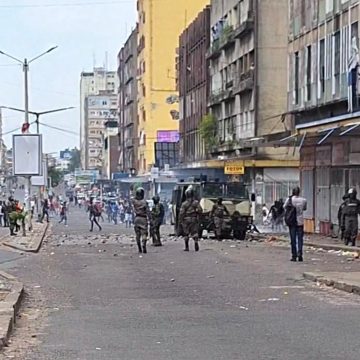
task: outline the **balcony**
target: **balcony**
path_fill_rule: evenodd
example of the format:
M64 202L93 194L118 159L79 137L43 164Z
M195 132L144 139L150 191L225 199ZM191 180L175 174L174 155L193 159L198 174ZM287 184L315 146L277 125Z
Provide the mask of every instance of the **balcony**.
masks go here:
M209 98L209 106L213 106L214 105L219 104L223 101L234 96L232 89L228 88L229 89L221 90L217 90L211 93L210 97Z
M207 59L211 59L211 60L215 59L220 56L223 49L226 49L234 45L235 43L234 31L233 26L226 26L222 31L218 39L214 40L212 45L208 51L207 54Z
M250 70L245 73L241 74L239 78L237 78L233 87L233 93L236 94L240 94L248 91L252 91L254 88L254 70Z
M238 26L234 31L234 38L240 38L245 35L254 30L255 19L254 18L254 12L249 10L247 19Z

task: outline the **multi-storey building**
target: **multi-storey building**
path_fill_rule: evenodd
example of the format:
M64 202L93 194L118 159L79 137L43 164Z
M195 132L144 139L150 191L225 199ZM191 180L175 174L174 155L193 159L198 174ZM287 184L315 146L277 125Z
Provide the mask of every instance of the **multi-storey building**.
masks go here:
M203 118L208 112L207 108L209 89L209 71L208 73L209 62L206 57L207 52L210 45L210 6L207 6L185 30L180 36L179 49L178 78L180 113L180 126L181 164L191 163L205 158L204 144L199 129L199 125Z
M119 80L118 103L119 125L119 131L121 139L120 156L119 162L120 168L123 172L134 174L138 168L137 147L138 149L138 135L137 130L138 126L137 99L137 39L138 31L136 26L118 54L118 76Z
M287 109L287 52L288 0L211 0L211 44L208 54L210 65L210 77L211 87L209 99L209 107L213 120L217 125L214 135L216 142L212 139L211 146L207 148L209 158L218 160L210 162L208 166L219 167L223 172L229 163L237 166L231 168L239 170L238 176L244 171L242 180L251 185L253 193L257 193L258 202L270 203L275 198L287 196L290 189L298 180L298 154L286 147L273 148L272 141L286 137L291 129L285 116Z
M158 140L158 130L161 138L165 131L178 131L179 125L179 105L166 100L178 96L176 85L175 55L179 40L179 36L184 29L209 2L209 0L156 1L152 0L138 0L137 4L138 14L138 109L139 124L138 129L139 146L138 151L139 171L143 173L148 171L155 163L155 144Z
M107 91L108 93L115 94L118 86L118 80L114 71L108 71L104 68L94 68L92 72L82 72L80 82L80 138L81 160L81 165L83 169L87 169L89 166L89 156L88 158L89 150L89 130L87 121L88 115L85 108L86 102L86 98L91 95L98 95L102 91Z
M307 231L317 231L328 234L338 226L337 212L343 196L350 187L356 187L360 192L360 144L359 140L360 130L359 83L359 37L360 1L340 0L323 1L317 0L298 1L292 0L290 4L290 10L288 60L289 66L288 109L294 116L296 131L295 135L301 144L300 156L301 181L304 194L308 201L305 225Z
M104 140L102 156L103 165L102 178L108 180L112 180L115 173L117 173L119 165L119 125L117 119L115 120L110 120L105 123Z
M86 157L87 161L87 169L92 170L101 170L103 167L103 151L104 143L105 123L111 120L118 122L117 111L117 95L107 91L100 91L99 95L90 95L85 98L85 121L87 125L86 129L87 131ZM117 156L116 161L120 158Z

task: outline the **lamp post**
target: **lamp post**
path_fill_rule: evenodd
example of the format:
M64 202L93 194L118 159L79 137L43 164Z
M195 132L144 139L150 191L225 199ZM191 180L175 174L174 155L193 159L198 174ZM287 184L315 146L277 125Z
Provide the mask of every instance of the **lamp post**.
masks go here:
M28 79L29 65L41 57L51 52L57 48L57 46L54 46L37 56L29 60L26 57L23 61L19 59L0 50L0 54L5 56L17 62L22 65L24 74L24 88L25 100L24 104L25 110L24 109L25 116L25 120L22 129L22 133L29 133L29 100ZM31 181L31 177L27 177L25 185L25 198L26 210L30 212L31 206L30 201ZM30 227L31 229L31 222Z

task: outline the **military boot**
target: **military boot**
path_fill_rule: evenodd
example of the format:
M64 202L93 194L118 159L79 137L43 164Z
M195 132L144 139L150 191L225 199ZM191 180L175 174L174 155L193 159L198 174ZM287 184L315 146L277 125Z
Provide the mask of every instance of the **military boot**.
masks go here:
M188 253L189 249L189 239L185 239L185 247L184 251L187 251Z
M140 243L137 244L139 253L142 253L142 248Z
M198 252L199 250L199 242L197 241L195 241L195 251Z

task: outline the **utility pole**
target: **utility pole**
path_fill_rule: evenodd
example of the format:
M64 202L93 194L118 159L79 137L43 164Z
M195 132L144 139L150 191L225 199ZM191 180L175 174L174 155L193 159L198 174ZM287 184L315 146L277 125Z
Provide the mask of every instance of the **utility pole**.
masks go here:
M23 66L24 78L24 87L25 101L24 105L25 109L25 120L22 129L22 133L29 133L29 96L28 81L28 77L29 67L30 63L51 52L57 48L57 46L55 46L28 61L27 57L22 61L17 58L2 51L0 51L0 54L12 59L19 63ZM25 202L26 210L29 211L31 210L30 198L31 194L31 176L26 177L25 188ZM30 229L32 228L31 219L29 225Z

